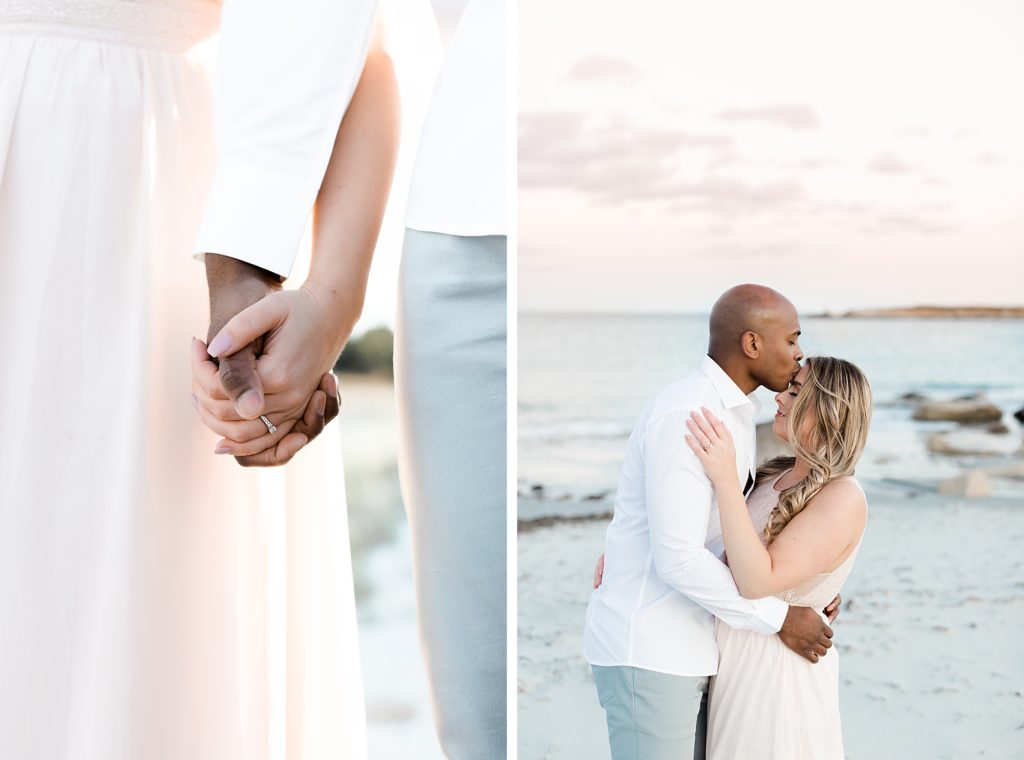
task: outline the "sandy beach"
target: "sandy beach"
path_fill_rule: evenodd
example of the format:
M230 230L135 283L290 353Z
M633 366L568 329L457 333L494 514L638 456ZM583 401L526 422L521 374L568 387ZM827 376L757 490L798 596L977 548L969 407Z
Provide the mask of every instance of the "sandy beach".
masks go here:
M868 532L850 580L843 591L844 606L835 626L835 643L841 659L841 699L845 747L849 760L884 760L901 758L1024 758L1024 636L1024 504L1021 499L994 498L977 501L868 490L870 513ZM609 758L604 717L596 698L589 668L581 656L583 622L595 560L602 549L607 520L557 521L542 528L520 523L518 550L519 616L519 759Z
M368 725L368 757L372 760L403 760L410 756L410 748L415 748L415 757L429 760L442 757L434 734L428 689L416 630L410 542L407 523L401 501L397 470L397 435L393 384L387 379L361 375L343 374L340 378L342 409L338 422L342 437L359 628L361 661Z

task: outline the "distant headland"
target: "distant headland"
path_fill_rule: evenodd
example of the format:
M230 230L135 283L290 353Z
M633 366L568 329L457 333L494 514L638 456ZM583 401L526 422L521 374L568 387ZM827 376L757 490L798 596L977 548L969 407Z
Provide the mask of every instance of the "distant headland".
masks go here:
M867 309L839 312L826 312L813 315L822 318L1024 318L1024 306L1010 306L1006 307L990 306L968 306L952 307L930 306Z

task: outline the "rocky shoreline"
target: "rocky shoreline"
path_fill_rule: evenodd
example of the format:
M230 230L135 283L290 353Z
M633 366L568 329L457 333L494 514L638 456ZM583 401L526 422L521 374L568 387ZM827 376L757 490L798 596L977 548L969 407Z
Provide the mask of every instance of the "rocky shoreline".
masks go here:
M995 319L1024 319L1024 306L990 307L975 306L955 307L917 306L911 307L854 310L843 312L827 312L811 315L818 318L844 319L849 318L916 318Z
M901 481L901 485L917 492L929 492L971 499L987 498L994 495L993 479L1024 480L1024 408L1008 414L981 392L950 399L935 399L916 392L910 392L891 400L878 402L879 407L903 407L909 409L907 423L920 431L922 445L927 454L954 463L960 472L944 477L915 477L910 481ZM520 481L518 495L521 504L529 508L545 505L551 509L530 517L520 517L517 530L524 532L558 524L593 520L610 519L615 493L611 488L597 489L583 493L573 493L544 483ZM757 425L757 451L761 462L782 455L792 455L792 449L772 433L770 422ZM951 427L935 430L934 423L949 423ZM896 482L883 477L883 482L893 486Z

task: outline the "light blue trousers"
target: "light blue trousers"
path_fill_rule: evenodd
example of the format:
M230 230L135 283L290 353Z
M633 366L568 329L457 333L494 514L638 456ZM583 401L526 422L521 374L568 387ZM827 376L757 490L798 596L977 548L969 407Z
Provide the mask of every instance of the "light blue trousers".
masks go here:
M628 666L594 666L592 668L600 702L606 713L612 760L701 760L705 759L707 717L707 704L709 677L676 676Z
M435 722L443 752L453 760L500 760L506 757L506 242L505 236L466 237L407 230L402 254L395 350L395 374L400 430L400 475L412 535L420 636L433 698Z

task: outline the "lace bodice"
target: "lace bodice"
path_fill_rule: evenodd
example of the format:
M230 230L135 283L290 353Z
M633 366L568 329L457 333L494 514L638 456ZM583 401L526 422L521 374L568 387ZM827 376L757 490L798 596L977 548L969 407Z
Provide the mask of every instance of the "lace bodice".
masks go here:
M65 36L179 52L187 50L213 34L219 23L221 0L0 0L0 32L15 32Z
M776 594L779 599L791 605L811 607L820 610L835 598L850 573L861 544L861 539L847 558L833 571L816 575L798 587ZM748 509L755 528L761 536L762 543L764 543L763 531L771 513L777 504L779 495L774 486L783 473L770 481L760 484L750 495L747 502Z

